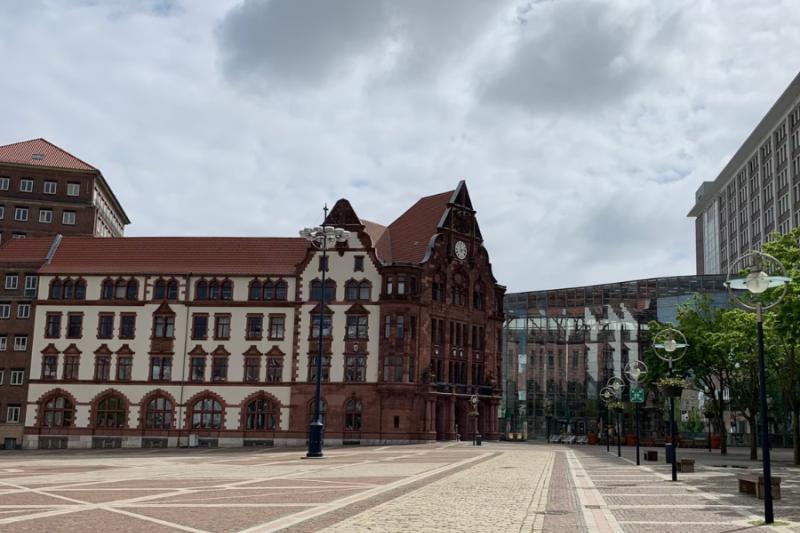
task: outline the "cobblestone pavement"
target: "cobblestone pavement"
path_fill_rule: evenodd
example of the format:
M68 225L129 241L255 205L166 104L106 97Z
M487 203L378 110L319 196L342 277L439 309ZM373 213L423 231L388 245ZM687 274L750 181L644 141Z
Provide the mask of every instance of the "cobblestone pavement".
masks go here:
M651 464L638 467L601 447L489 443L477 448L465 443L439 443L425 445L328 449L324 460L304 460L302 450L145 450L16 452L0 455L0 532L67 531L177 532L368 532L508 532L668 532L800 531L800 477L796 469L777 468L784 477L783 498L776 504L776 517L790 522L785 527L757 528L750 523L761 515L761 501L737 493L735 474L742 468L698 465L696 474L683 474L679 483L669 481L669 465Z

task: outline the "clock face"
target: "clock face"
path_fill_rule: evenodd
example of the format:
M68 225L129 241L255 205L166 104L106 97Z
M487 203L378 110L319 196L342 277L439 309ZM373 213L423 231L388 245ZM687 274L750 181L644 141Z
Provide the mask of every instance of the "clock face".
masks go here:
M462 241L457 241L454 248L455 254L457 258L462 260L466 258L468 252L467 245Z

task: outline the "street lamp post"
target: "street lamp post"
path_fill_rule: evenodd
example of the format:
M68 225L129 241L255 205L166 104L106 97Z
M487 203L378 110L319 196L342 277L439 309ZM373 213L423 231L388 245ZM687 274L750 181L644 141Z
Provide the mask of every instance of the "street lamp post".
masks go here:
M624 381L615 375L608 380L607 385L610 389L618 402L621 402L623 389L624 389ZM621 457L621 435L622 431L621 416L621 409L617 409L616 429L617 437L617 447L618 457Z
M684 335L678 330L671 328L667 328L656 335L654 339L654 346L657 356L668 363L670 376L672 375L673 363L684 356L688 344ZM669 394L671 447L672 455L671 467L672 473L672 481L677 481L677 446L675 430L674 407L674 394Z
M606 443L607 452L610 452L610 435L609 430L611 414L611 411L608 405L614 397L614 393L610 388L606 386L600 392L601 399L602 399L606 408L606 416L604 422L605 429Z
M346 242L350 236L350 232L343 229L330 226L320 226L312 228L305 228L299 232L300 236L311 242L314 247L322 251L322 265L318 339L319 347L316 364L314 412L314 418L310 424L309 431L307 458L323 458L322 444L324 425L321 416L321 385L322 363L324 355L324 332L326 287L325 280L327 268L327 250L336 246L337 243ZM325 205L323 223L327 219L328 209Z
M643 397L637 398L634 402L634 389L640 390L638 386L647 373L647 366L643 361L637 360L626 365L624 372L631 385L631 400L634 404L635 408L635 422L636 444L636 464L640 466L640 420L639 413L640 403L639 398L643 401Z
M762 452L764 499L764 520L768 525L774 522L771 476L771 467L767 405L763 323L763 311L777 305L786 293L786 285L790 280L786 275L784 266L779 260L765 253L754 251L741 257L731 265L725 284L732 299L743 308L755 311L757 316L759 389L760 403L760 418L762 437Z
M477 395L473 394L470 399L470 403L472 406L473 410L470 414L474 419L473 444L473 446L477 446L481 444L481 436L478 431L478 421L479 413L478 408L479 400Z

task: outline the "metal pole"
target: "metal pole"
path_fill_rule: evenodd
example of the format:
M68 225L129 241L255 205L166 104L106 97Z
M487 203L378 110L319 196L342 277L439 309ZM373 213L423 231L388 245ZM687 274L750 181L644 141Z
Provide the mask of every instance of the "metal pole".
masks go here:
M617 438L617 447L618 457L621 457L621 434L620 436L621 430L621 411L617 411L617 422L616 426Z
M639 403L635 403L635 421L636 443L636 466L640 465L640 418L640 414Z
M327 268L327 236L324 231L324 220L323 222L322 253L321 295L320 297L319 330L318 340L319 344L318 358L316 364L315 395L315 401L314 420L310 423L308 449L306 457L313 458L319 458L323 457L322 445L322 438L324 427L321 417L321 384L322 362L324 354L324 346L323 339L324 330L323 326L325 317L325 294L326 290L325 281L325 276ZM327 205L324 209L325 219L327 219Z
M610 436L609 432L610 418L610 410L606 403L606 415L604 418L605 433L606 439L607 449L607 453L610 452Z
M712 450L712 441L711 443L712 433L711 419L709 416L708 421L708 450L711 454Z
M677 447L675 431L674 410L674 396L670 396L670 427L671 437L672 459L671 463L672 467L672 481L677 481L677 464L676 459L677 453Z
M758 330L759 378L760 400L760 420L762 432L763 489L764 493L764 519L766 524L774 523L771 477L770 449L767 407L765 363L763 325L763 320L761 304L757 303L757 310Z

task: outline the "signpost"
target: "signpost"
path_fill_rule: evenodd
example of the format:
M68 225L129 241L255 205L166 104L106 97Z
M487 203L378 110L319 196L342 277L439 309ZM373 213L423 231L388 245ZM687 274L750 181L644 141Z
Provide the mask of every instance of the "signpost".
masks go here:
M630 389L630 402L637 404L644 403L644 399L645 397L643 388L632 386Z

